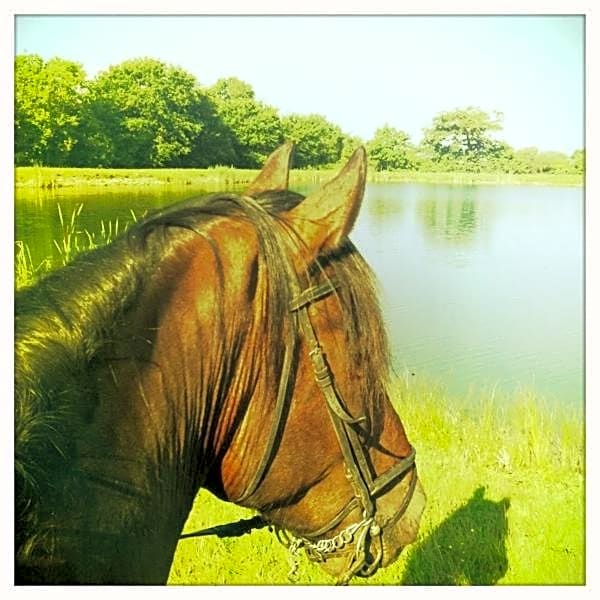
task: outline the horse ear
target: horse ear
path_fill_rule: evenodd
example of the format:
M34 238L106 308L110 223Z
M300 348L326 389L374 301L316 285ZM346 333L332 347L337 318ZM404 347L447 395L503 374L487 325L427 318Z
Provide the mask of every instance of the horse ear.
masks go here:
M261 171L254 181L250 184L245 193L250 196L255 196L263 192L270 191L285 191L288 187L290 163L294 146L293 142L286 142L274 151L267 159Z
M310 195L288 213L287 218L303 240L312 258L316 257L319 252L325 249L335 249L350 232L356 220L363 198L366 179L367 163L366 152L363 147L359 147L353 154L347 163L336 177L318 190Z

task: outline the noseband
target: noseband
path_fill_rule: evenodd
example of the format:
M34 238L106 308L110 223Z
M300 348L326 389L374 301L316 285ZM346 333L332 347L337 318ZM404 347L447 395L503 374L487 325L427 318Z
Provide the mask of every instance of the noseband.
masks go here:
M334 379L310 320L309 306L333 293L338 285L335 280L329 279L322 283L308 288L294 298L289 310L296 315L297 322L307 343L316 381L323 394L344 460L346 474L354 490L354 497L325 525L318 530L300 537L276 527L278 539L296 556L302 548L312 561L323 562L337 554L348 554L346 570L337 582L345 585L356 574L367 576L373 574L381 564L383 552L383 524L377 521L376 500L402 479L408 472L415 469L415 451L412 447L410 453L381 475L375 475L368 452L361 442L356 426L367 420L366 416L354 417L347 410L334 383ZM262 481L272 460L277 438L281 428L291 373L293 352L288 351L285 356L275 409L274 422L262 459L249 485L237 502L245 500L255 492ZM317 539L336 527L356 508L361 508L362 519L350 525L331 538ZM391 523L398 521L407 509L415 488L417 477L414 471L406 495L399 509L391 519Z

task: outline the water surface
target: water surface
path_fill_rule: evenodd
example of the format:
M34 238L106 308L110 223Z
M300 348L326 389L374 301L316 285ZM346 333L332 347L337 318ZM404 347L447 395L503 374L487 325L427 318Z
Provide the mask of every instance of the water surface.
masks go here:
M519 186L470 186L422 184L369 184L363 208L351 237L374 269L380 283L383 310L392 345L396 370L439 382L455 397L467 399L486 388L509 394L521 389L531 389L551 402L581 406L583 401L583 190L577 187ZM185 188L161 192L107 187L86 194L17 199L15 239L28 242L35 264L49 255L59 256L51 241L62 236L56 205L59 201L65 219L80 202L84 203L78 226L99 234L101 220L124 223L135 215L208 190Z

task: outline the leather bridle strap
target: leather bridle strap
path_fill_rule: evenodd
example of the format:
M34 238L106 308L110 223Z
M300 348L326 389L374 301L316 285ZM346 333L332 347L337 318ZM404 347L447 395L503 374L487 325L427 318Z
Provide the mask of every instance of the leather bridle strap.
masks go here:
M355 431L351 426L366 420L364 416L355 419L343 405L334 384L332 375L320 345L316 337L308 312L308 304L304 304L298 311L298 320L308 346L316 381L324 396L327 404L328 410L343 456L345 464L356 494L359 499L366 513L364 516L373 516L375 508L369 491L368 482L365 477L365 471L369 469L363 452L355 447L358 446L362 449Z
M292 360L295 353L295 347L286 346L282 368L282 373L279 383L273 418L273 423L270 430L270 434L266 444L265 449L260 462L249 484L241 496L236 499L235 502L242 502L250 497L257 489L261 483L272 461L277 440L279 436L284 420L283 416L287 398L291 372L292 368Z
M311 539L334 528L355 508L357 499L363 508L363 518L373 517L376 511L375 498L400 479L414 466L415 450L411 447L409 455L401 459L393 466L379 476L374 477L370 459L355 426L367 420L365 416L354 417L343 404L332 374L317 338L308 312L310 304L333 292L338 283L334 280L327 281L307 289L292 302L292 310L297 312L299 324L309 349L309 355L312 362L316 380L325 398L329 413L344 460L346 470L355 491L355 496L329 523L310 535ZM411 499L416 479L413 475L407 496L407 501Z
M357 425L367 420L365 416L354 417L344 404L340 394L336 388L333 376L314 330L309 313L310 304L334 291L335 282L326 281L303 292L292 305L292 309L297 315L298 322L309 350L316 381L323 394L331 421L343 456L346 473L354 490L354 496L328 523L317 531L299 536L275 527L278 538L288 547L295 565L298 552L303 548L310 559L321 562L336 553L347 556L346 567L336 583L345 585L357 573L367 576L375 572L383 560L383 526L390 526L403 516L412 498L417 480L414 468L415 451L412 447L408 456L401 459L392 467L377 477L367 449L362 443ZM377 521L376 498L412 470L412 474L407 491L399 508L391 519L383 523ZM340 530L332 537L324 539L320 537L337 527L355 508L362 508L361 519Z
M297 315L297 320L309 349L309 355L312 363L316 381L324 396L333 427L343 456L346 470L355 492L355 496L329 523L310 535L315 537L335 528L357 505L362 505L364 520L375 516L375 498L409 471L414 464L415 452L413 448L408 456L400 460L392 467L381 475L374 477L369 456L359 437L355 426L367 420L366 416L354 417L345 406L341 399L325 356L316 336L309 314L309 306L335 292L338 285L336 279L328 279L323 282L306 289L293 299L289 310ZM277 440L284 421L283 417L291 375L293 358L296 352L296 345L286 348L270 434L261 460L247 488L235 502L241 502L252 496L264 478L274 455ZM406 499L409 501L413 490L414 476Z
M285 352L274 411L273 422L261 461L255 471L249 484L241 496L237 498L234 502L243 502L255 493L266 474L273 457L277 439L284 421L283 416L288 394L289 383L291 379L292 361L296 348L287 346ZM334 292L337 286L335 280L328 280L323 283L307 288L292 300L289 311L294 312Z
M338 286L337 280L333 278L330 278L321 283L310 287L304 290L293 299L290 305L290 311L295 312L302 308L318 301L334 292Z

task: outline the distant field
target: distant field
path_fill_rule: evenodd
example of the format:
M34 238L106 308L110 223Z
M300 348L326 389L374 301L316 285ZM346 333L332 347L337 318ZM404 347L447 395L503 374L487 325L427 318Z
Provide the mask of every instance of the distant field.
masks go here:
M202 169L104 169L37 167L17 167L15 171L15 184L17 188L36 190L59 190L66 192L83 187L118 185L146 186L187 185L215 187L215 189L228 189L251 181L259 171L221 167ZM527 184L550 185L583 185L583 175L567 175L535 174L515 175L499 173L433 173L409 171L370 172L368 177L371 182L411 182L453 184ZM292 170L290 177L290 185L299 184L318 183L332 177L338 169L328 169Z

